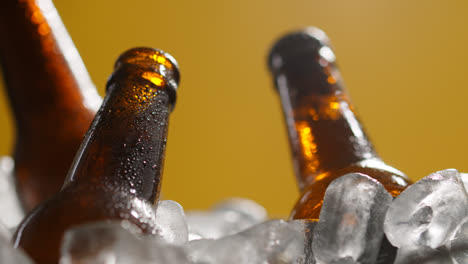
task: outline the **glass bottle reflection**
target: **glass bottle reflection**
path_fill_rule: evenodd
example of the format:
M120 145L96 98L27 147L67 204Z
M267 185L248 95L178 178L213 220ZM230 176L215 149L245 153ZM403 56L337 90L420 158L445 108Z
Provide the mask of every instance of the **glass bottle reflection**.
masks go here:
M0 3L0 34L2 38L0 45L0 59L7 92L16 127L16 142L14 151L16 183L19 196L25 210L30 211L40 203L57 192L63 184L64 178L85 133L102 101L97 92L72 41L69 36L51 0L5 0Z
M329 183L338 177L351 172L360 172L368 175L381 182L392 195L396 196L410 184L409 179L401 172L387 165L380 159L355 115L353 106L345 90L343 82L335 63L335 55L324 32L316 28L309 28L305 30L289 34L280 39L271 50L269 58L269 67L282 102L283 109L286 120L298 184L302 194L292 213L291 218L318 219L325 191Z
M60 241L65 230L75 225L107 219L126 220L135 224L145 233L152 234L156 232L155 217L151 204L156 204L158 200L163 166L169 114L175 104L176 92L179 80L179 73L177 63L170 55L161 51L147 48L136 48L126 52L117 60L114 71L107 84L107 93L103 103L84 139L70 170L62 190L52 198L29 214L20 225L15 235L15 246L21 247L38 263L58 263Z

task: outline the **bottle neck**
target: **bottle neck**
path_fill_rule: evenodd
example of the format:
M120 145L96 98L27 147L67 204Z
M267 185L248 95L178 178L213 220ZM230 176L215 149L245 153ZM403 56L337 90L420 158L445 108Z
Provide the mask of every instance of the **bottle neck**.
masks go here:
M75 184L92 184L113 190L123 190L140 198L154 203L158 200L158 196L163 167L167 133L168 118L171 107L168 90L156 87L151 81L137 77L122 76L114 73L108 85L108 93L102 105L84 139L70 170L64 186Z
M275 74L275 80L281 99L288 130L298 184L301 190L310 183L316 181L320 175L324 175L328 172L340 169L369 160L380 160L366 134L356 117L351 103L345 92L339 73L333 65L329 68L325 67L316 74L310 75L293 70Z
M4 0L0 6L0 33L3 37L0 46L0 62L2 66L7 91L19 132L33 130L46 126L43 122L44 118L56 123L68 120L79 120L83 118L78 115L86 111L94 113L99 107L101 100L70 37L67 32L51 0Z

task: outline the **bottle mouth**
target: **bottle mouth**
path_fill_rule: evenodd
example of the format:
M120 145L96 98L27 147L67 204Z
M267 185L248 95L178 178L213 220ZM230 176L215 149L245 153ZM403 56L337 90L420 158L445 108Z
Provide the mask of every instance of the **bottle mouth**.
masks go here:
M335 56L327 35L320 29L313 27L308 27L301 30L286 34L276 42L271 49L268 58L268 67L272 73L280 73L286 65L290 64L307 66L308 64L325 63L335 63Z
M158 49L143 47L137 47L126 51L119 56L114 66L114 73L122 70L129 71L148 81L156 86L167 90L169 94L172 107L174 107L176 99L177 91L180 79L179 67L177 62L170 54ZM110 79L114 78L112 75Z
M299 96L314 95L327 95L339 93L343 89L340 75L335 63L335 56L327 35L320 29L313 27L310 27L284 35L276 42L271 49L268 58L268 66L270 71L273 75L276 82L276 88L285 87L292 91L297 91L292 93Z

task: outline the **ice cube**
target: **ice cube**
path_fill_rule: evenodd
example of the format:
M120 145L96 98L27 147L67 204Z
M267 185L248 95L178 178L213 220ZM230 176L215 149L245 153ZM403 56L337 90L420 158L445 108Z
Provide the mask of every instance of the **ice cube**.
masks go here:
M226 235L232 234L240 231L245 229L242 220L238 214L233 212L218 212L192 211L188 211L186 214L188 227L189 231L189 240L205 238L208 239L216 239Z
M396 257L397 252L397 248L392 245L391 244L386 237L387 236L384 236L380 247L378 256L376 262L376 264L393 264Z
M317 222L310 220L292 220L295 221L299 221L303 222L304 226L304 237L305 235L304 244L304 258L303 256L304 261L302 262L299 261L298 264L312 264L316 263L315 258L313 254L313 250L312 247L314 230L317 224Z
M12 237L12 231L3 224L5 223L0 222L0 240L10 241Z
M13 172L14 166L14 162L12 158L8 156L2 156L0 159L0 212L9 212L0 214L0 221L5 224L9 228L16 227L19 223L24 217L24 213L20 204L15 188Z
M165 263L183 264L188 263L185 254L181 249L171 245L162 243L141 235L139 228L126 221L103 221L84 225L73 228L66 232L62 244L60 264L118 264L122 263L129 264L167 264Z
M456 232L453 238L449 243L450 253L453 259L455 259L458 263L462 264L463 263L468 263L468 221L465 221L459 228Z
M323 204L320 215L319 221L315 229L312 246L317 263L375 263L383 236L383 226L382 226L386 211L392 200L391 196L379 182L363 174L357 173L349 173L333 181L329 186L326 191Z
M33 262L24 252L23 250L18 248L14 248L10 243L2 240L1 242L0 240L0 263L24 264L32 264Z
M213 210L218 212L225 211L230 211L237 212L245 216L250 218L257 223L260 223L267 220L267 213L265 208L257 203L249 199L241 198L231 198L223 201L214 206Z
M252 264L261 263L262 260L256 249L255 245L245 237L234 235L215 240L216 239L202 239L190 241L185 245L185 249L188 255L189 260L196 263L211 264L223 263L224 264L237 264L250 263Z
M468 193L468 173L460 173L460 176L464 186L465 189Z
M203 239L204 239L201 235L194 233L190 233L189 231L188 240L189 241Z
M281 261L277 261L272 263L285 263L308 264L314 264L316 263L312 248L313 237L313 233L317 222L309 220L303 219L298 220L292 220L288 223L296 225L295 230L303 235L302 240L298 235L294 242L288 244L284 251L283 250Z
M403 247L399 249L394 264L455 264L460 264L453 261L451 257L447 248L445 246L435 249L425 246L421 246L419 247Z
M316 224L317 223L305 220L293 220L288 222L281 220L271 220L252 227L237 235L246 237L256 245L258 251L266 263L315 263L311 248L312 242L312 234Z
M32 260L28 257L22 249L18 248L14 248L10 241L12 235L6 226L0 223L0 263L25 264L33 264Z
M181 205L176 202L170 200L166 200L160 202L156 210L156 217L157 225L160 227L158 236L165 242L172 244L179 245L183 244L188 241L188 228L184 211Z
M410 186L393 201L388 210L385 220L384 229L388 239L395 246L400 248L405 247L414 248L420 246L427 246L434 249L439 247L445 245L452 236L464 218L468 217L468 197L460 178L458 171L451 169L436 172L426 177Z
M281 220L273 220L255 226L237 234L224 237L217 239L202 239L189 242L185 247L191 261L198 263L204 263L209 264L213 263L234 264L259 264L268 263L272 264L289 263L295 263L299 264L306 263L314 264L313 255L306 255L312 251L306 249L312 244L307 239L307 235L311 233L315 223L304 221L294 221L288 222Z
M204 211L191 211L186 213L190 236L190 240L197 238L205 238L216 239L225 236L234 234L246 229L254 225L262 222L266 220L267 216L265 209L261 206L250 200L246 199L234 198L236 199L230 199L215 206L213 210L208 212Z

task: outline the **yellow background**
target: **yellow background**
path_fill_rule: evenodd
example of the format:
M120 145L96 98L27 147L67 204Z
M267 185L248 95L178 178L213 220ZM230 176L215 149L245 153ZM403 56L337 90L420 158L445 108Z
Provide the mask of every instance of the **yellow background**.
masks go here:
M271 44L284 32L309 25L318 26L327 32L334 46L342 74L362 120L378 151L386 162L405 172L415 180L437 170L454 167L462 171L468 171L466 155L468 151L468 86L468 32L467 27L468 1L376 0L341 1L335 0L231 0L168 1L144 0L56 0L55 4L86 65L102 96L106 80L111 72L114 61L121 52L133 46L148 46L160 48L172 54L179 62L181 69L181 81L176 108L171 116L163 188L164 198L178 200L186 209L207 208L215 202L226 197L239 196L251 198L264 205L273 216L287 216L298 195L292 169L286 133L279 102L266 68L266 55ZM0 101L0 154L9 154L14 140L12 122L3 92Z

